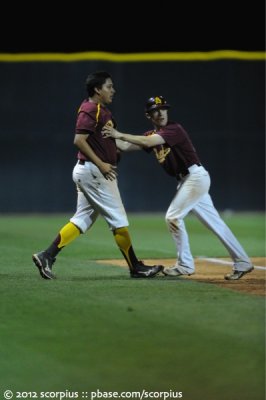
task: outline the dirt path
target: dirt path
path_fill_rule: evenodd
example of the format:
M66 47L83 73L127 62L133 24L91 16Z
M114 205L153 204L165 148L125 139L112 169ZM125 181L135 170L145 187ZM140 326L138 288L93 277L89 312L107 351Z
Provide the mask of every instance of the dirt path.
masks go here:
M232 264L230 259L224 258L215 259L199 258L195 259L196 273L189 277L186 276L173 278L171 279L190 279L196 281L214 284L227 288L256 295L265 296L266 292L265 280L266 276L266 259L261 257L253 257L252 261L255 267L254 271L251 273L246 275L238 281L228 281L224 280L224 275L232 270ZM170 266L174 265L175 261L174 259L145 259L144 262L148 264L161 264L165 266ZM109 259L111 260L98 260L99 263L127 267L125 260ZM261 269L256 267L262 267Z

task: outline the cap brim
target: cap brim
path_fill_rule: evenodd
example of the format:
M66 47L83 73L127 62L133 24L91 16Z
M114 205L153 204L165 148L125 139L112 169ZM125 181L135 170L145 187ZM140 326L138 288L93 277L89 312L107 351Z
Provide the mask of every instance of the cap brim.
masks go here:
M151 108L146 109L146 112L150 112L161 108L168 109L170 108L170 105L168 104L155 104L150 107Z

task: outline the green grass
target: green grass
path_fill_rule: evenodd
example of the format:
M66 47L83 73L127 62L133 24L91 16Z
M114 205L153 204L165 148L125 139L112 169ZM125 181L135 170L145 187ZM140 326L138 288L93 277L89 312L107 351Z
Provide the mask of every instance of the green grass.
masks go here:
M1 311L0 330L0 368L1 374L0 399L4 390L23 391L80 391L92 391L98 389L105 391L182 391L184 400L262 400L264 395L264 374L265 302L261 297L243 294L211 285L181 279L175 280L160 277L150 280L132 280L125 269L113 266L98 265L94 260L104 258L122 258L104 221L98 220L89 233L83 235L59 254L55 267L58 279L54 281L43 281L31 261L31 254L47 246L67 219L63 216L1 216L0 223L1 268L0 273ZM163 220L163 215L130 215L130 231L138 256L143 258L174 257L175 250ZM252 256L265 256L264 216L260 214L237 214L224 217L247 251ZM194 255L219 256L227 255L219 241L192 217L186 219Z

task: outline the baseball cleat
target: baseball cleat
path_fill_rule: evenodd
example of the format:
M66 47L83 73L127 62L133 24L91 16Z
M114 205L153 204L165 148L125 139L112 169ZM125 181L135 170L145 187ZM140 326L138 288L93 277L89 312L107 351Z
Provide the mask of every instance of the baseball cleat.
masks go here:
M45 279L54 279L56 278L52 273L51 269L54 262L55 262L55 258L50 257L44 250L40 252L32 255L32 259L36 266L39 270L41 277Z
M172 267L167 267L162 270L163 274L167 276L178 276L185 275L189 276L193 274L194 274L194 272L193 270L191 271L186 268L185 268L181 266L176 266Z
M133 278L151 278L158 274L158 273L162 271L163 267L164 266L158 265L151 266L147 266L141 261L139 261L139 263L135 265L132 271L130 271L130 276Z
M249 266L251 267L247 270L243 271L236 270L233 270L232 273L226 274L224 277L225 280L238 280L246 274L252 272L254 270L254 266Z

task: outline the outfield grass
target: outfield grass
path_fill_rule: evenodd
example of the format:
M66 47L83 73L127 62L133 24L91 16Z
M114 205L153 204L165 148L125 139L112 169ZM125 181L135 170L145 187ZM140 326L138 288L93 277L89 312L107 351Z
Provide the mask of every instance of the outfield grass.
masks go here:
M0 368L1 374L0 399L4 390L23 391L90 391L98 389L105 391L129 391L145 389L151 391L182 391L184 400L262 400L264 396L264 372L265 304L262 298L192 281L157 278L150 280L131 280L125 269L97 264L94 260L105 258L122 258L104 221L99 220L88 234L83 235L61 253L55 266L58 279L54 281L41 280L31 260L32 252L41 250L49 244L66 220L65 216L4 216L0 218L1 277ZM138 256L144 258L173 258L175 250L163 220L163 215L130 215L130 231ZM265 256L264 216L259 214L225 216L227 222L251 256ZM227 256L219 241L192 217L188 217L187 224L194 256Z

